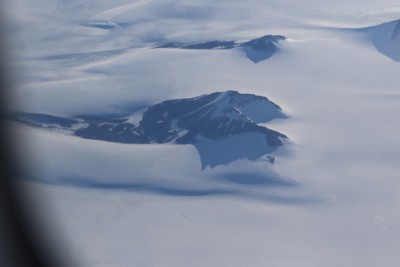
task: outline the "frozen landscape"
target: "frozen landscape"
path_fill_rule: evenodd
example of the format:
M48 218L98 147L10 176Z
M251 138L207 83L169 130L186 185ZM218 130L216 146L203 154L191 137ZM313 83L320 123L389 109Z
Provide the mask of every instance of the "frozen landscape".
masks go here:
M400 106L400 4L391 0L282 1L138 0L68 0L9 0L4 5L14 87L9 93L9 128L15 137L15 147L26 173L19 183L32 199L38 233L60 252L60 261L69 266L124 267L133 266L207 266L336 267L340 266L391 267L400 265L400 141L398 137Z

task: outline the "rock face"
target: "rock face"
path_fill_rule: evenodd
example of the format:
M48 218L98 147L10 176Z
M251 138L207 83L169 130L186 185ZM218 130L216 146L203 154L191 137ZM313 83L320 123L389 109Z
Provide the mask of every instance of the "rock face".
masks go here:
M193 49L228 49L241 48L249 59L255 63L265 60L272 56L272 55L278 51L278 47L277 46L280 41L286 40L286 37L279 35L265 35L265 36L245 42L241 43L237 43L236 41L211 41L199 43L188 44L169 42L156 47L157 48L170 48Z
M272 151L276 148L283 145L282 141L286 136L258 124L273 120L286 118L279 106L270 101L265 97L248 94L244 94L234 91L226 91L213 93L192 98L168 100L149 107L143 111L119 117L92 117L82 116L78 118L65 118L42 114L36 114L22 113L14 115L14 119L39 127L60 130L84 138L123 143L149 144L156 143L193 144L198 150L203 163L203 167L229 163L240 158L255 159Z

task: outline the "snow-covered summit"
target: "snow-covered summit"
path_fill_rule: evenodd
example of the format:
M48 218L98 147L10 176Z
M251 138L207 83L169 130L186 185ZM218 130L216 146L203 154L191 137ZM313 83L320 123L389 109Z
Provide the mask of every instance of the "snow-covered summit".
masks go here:
M139 131L151 142L163 143L172 141L176 143L191 144L198 142L200 137L218 140L234 135L251 132L255 132L265 134L270 145L281 145L279 138L281 135L257 124L257 123L266 122L276 118L284 118L285 116L281 111L280 107L275 104L264 97L247 94L241 94L235 91L227 91L225 92L218 92L193 98L165 101L149 108L144 114L139 126Z

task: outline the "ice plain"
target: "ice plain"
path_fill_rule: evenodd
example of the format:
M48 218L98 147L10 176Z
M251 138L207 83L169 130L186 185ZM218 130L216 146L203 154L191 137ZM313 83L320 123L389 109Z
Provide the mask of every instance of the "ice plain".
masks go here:
M67 116L83 114L118 114L127 109L136 109L172 98L190 97L222 90L233 90L265 96L280 105L289 118L268 122L267 126L288 136L290 142L275 155L274 172L297 183L289 186L263 186L229 183L215 178L221 173L251 170L255 176L266 171L264 163L246 161L202 171L197 152L191 146L156 145L149 146L123 145L87 140L12 124L10 128L24 141L19 144L37 178L20 182L41 206L43 216L37 218L39 227L54 229L52 235L62 236L56 242L64 252L63 260L74 266L308 266L396 266L400 261L400 217L397 211L400 206L400 149L398 117L400 110L399 63L394 60L399 54L388 47L379 49L389 35L390 22L397 21L400 8L396 1L302 1L294 3L287 1L107 1L18 1L7 2L10 7L5 13L9 27L17 86L10 96L14 100L10 109ZM238 50L209 50L151 49L164 40L193 43L214 40L250 40L267 34L282 35L289 39L279 43L279 52L266 60L256 63L250 61ZM93 179L91 184L64 184L62 178L83 176ZM130 186L131 181L148 183L145 188ZM113 187L100 185L111 180Z

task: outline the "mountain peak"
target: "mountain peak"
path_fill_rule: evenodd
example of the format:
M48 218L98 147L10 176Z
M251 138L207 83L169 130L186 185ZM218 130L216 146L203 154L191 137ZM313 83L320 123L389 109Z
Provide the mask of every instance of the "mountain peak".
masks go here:
M247 42L242 43L241 46L249 46L256 50L264 50L269 48L271 44L275 44L279 42L279 41L286 40L286 37L285 37L281 35L266 35L259 38L254 39Z
M358 29L362 31L368 37L375 47L377 51L386 56L397 62L400 62L400 20L395 20L389 22L369 27Z

